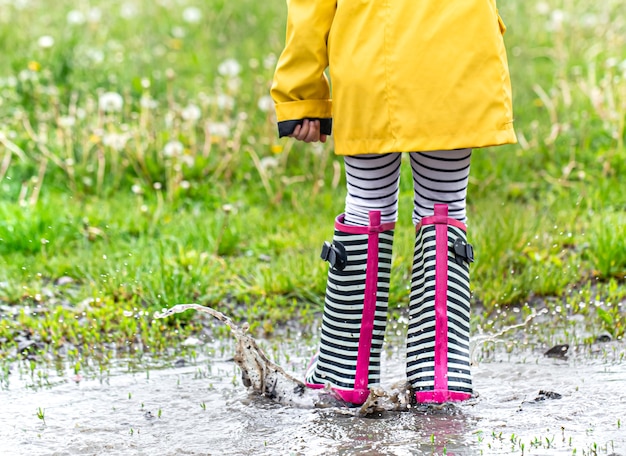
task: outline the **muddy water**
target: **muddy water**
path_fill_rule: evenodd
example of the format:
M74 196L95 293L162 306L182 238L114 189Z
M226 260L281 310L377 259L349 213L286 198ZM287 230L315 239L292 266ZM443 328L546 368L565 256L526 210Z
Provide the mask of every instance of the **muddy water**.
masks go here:
M418 455L535 454L539 455L626 454L626 348L624 342L611 342L576 351L567 359L548 358L539 350L515 348L504 351L499 345L478 352L479 363L473 370L478 398L462 405L418 408L407 412L390 412L367 418L357 417L348 409L301 409L282 406L262 397L249 395L240 384L238 369L229 358L230 341L204 347L222 355L205 355L181 367L165 367L128 373L122 364L103 377L76 379L74 375L60 376L49 375L45 386L15 365L0 393L0 455L7 455L257 455ZM313 343L302 353L303 342L286 341L268 354L278 354L278 361L287 371L298 372L304 368ZM385 385L402 379L402 348L393 348L385 355L383 368ZM36 415L41 408L45 422Z

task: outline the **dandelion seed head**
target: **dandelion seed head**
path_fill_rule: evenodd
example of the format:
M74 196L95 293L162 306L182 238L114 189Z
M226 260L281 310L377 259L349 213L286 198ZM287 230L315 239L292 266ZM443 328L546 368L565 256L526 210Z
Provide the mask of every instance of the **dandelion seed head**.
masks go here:
M50 48L54 45L54 41L55 42L53 37L48 35L44 35L39 38L37 44L38 42L38 46L45 49L46 48Z
M260 160L260 164L261 168L265 171L278 167L279 163L279 162L276 158L269 156L268 157L264 157Z
M258 101L257 105L260 110L264 112L267 112L274 109L274 104L273 99L268 95L266 95L261 97Z
M89 48L85 50L85 56L94 63L98 64L103 62L104 60L104 55L103 51L95 48Z
M99 8L95 7L90 9L87 13L87 18L88 22L92 23L96 23L100 22L102 16L102 12Z
M215 105L220 109L232 109L234 106L234 98L228 95L224 94L218 94L214 99Z
M208 125L209 132L212 137L223 138L228 138L230 135L230 128L227 123L221 122L210 122Z
M86 20L85 16L81 11L77 10L72 10L67 13L66 19L67 23L71 25L79 25L84 24Z
M194 166L195 162L195 158L191 155L185 154L180 157L179 158L180 163L185 165L190 168Z
M153 187L156 190L161 190L162 188L162 184L159 182L154 182Z
M277 59L276 55L272 53L270 53L264 58L263 65L265 69L272 69L276 66Z
M185 29L184 28L179 26L176 26L171 29L171 35L175 38L181 39L185 37L186 33Z
M230 92L238 92L242 84L242 82L241 78L237 77L231 77L227 79L226 85L227 87Z
M140 106L145 109L156 109L158 106L158 102L152 98L148 95L144 95L140 100Z
M184 21L188 23L197 23L201 21L202 17L202 13L199 8L191 6L184 9L182 15Z
M162 57L167 53L167 49L164 45L160 44L157 44L157 45L153 47L152 52L153 56L156 57Z
M106 92L100 95L98 105L100 110L104 112L117 112L121 111L124 103L123 99L121 95L115 92Z
M132 193L139 195L143 193L142 187L138 184L135 184L131 186L131 189Z
M238 61L232 58L228 58L218 65L218 73L224 76L231 77L235 77L239 74L241 70L241 66Z
M125 19L130 19L134 17L138 14L138 11L137 6L131 3L125 3L121 5L120 10L120 16Z
M22 82L24 82L32 80L36 80L36 74L31 70L23 70L18 73L18 77L17 79Z
M200 119L202 114L201 110L197 105L193 104L188 104L181 112L181 117L185 120L191 122L195 122Z
M107 133L103 135L102 140L103 145L107 146L114 150L119 151L123 150L125 146L128 139L128 136L124 134L114 133Z
M566 13L562 10L556 9L551 12L548 26L549 30L560 30L565 22L566 22L568 18Z
M182 180L179 185L180 185L181 188L185 190L189 189L191 186L190 182L186 180Z
M176 140L172 140L165 144L163 151L164 156L171 157L177 157L183 154L184 150L184 146L181 142Z

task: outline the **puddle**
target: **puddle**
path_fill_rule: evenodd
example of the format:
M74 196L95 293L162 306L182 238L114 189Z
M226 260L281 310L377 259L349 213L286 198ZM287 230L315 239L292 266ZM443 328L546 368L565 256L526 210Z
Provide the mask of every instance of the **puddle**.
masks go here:
M253 454L340 455L485 455L511 454L564 455L626 454L626 380L625 343L617 341L596 346L596 351L576 351L567 359L553 359L526 348L507 353L503 348L479 352L481 362L473 370L477 399L461 405L412 409L407 412L386 412L369 418L357 417L349 409L313 409L288 407L249 393L242 387L238 368L229 357L235 347L231 341L207 348L224 356L198 357L193 365L130 373L114 366L104 380L85 379L76 384L71 377L49 377L50 386L34 389L29 375L14 368L0 394L0 453L10 455L99 455L103 454L170 455L245 455ZM287 341L279 345L280 363L289 372L303 371L313 346L303 353L302 342ZM402 348L392 348L383 357L383 384L403 379ZM560 399L550 398L550 394L539 395L541 390L560 394ZM45 424L36 414L42 410Z

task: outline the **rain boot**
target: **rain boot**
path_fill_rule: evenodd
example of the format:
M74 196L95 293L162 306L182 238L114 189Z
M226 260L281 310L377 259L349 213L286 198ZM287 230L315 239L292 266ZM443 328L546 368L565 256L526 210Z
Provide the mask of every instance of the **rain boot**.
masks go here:
M470 309L469 263L473 262L473 249L466 239L466 226L461 222L448 216L448 207L443 203L434 206L434 215L423 219L417 227L411 283L409 326L407 334L407 377L418 403L460 401L469 399L472 395L472 382L470 368L469 335Z
M305 378L308 388L322 388L328 384L336 395L345 402L357 405L364 404L369 394L369 388L380 384L380 358L386 326L394 223L381 223L381 211L370 211L369 216L369 226L352 226L344 224L344 215L337 216L333 244L325 243L322 252L322 258L330 263L327 284L319 350L307 370Z

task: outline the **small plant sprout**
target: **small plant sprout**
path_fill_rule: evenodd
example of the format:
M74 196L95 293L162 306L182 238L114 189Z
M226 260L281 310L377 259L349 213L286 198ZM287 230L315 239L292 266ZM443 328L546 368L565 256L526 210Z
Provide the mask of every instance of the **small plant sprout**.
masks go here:
M200 407L204 410L206 410L206 404L205 402L201 402L200 405Z
M36 414L37 418L41 420L42 421L44 425L46 425L45 418L45 410L40 407L39 407Z

